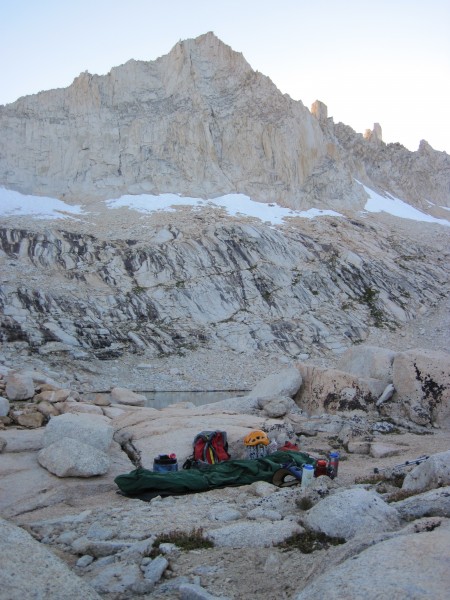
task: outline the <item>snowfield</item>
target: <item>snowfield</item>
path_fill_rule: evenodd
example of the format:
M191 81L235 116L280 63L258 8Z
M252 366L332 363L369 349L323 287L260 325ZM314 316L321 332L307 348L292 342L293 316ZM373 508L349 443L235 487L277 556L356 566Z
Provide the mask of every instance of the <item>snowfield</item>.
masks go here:
M285 219L296 217L311 219L323 216L344 217L336 211L313 208L303 211L298 211L283 207L274 203L263 203L255 201L243 194L230 194L207 200L199 198L185 197L176 194L168 193L156 196L148 194L132 195L125 195L118 198L105 201L105 205L112 210L124 207L143 213L151 213L157 211L173 212L177 207L188 206L198 210L204 207L219 207L225 209L230 216L240 216L257 218L272 225L282 225ZM81 205L70 205L58 199L41 196L26 195L4 188L0 188L0 216L31 216L37 219L76 219L76 215L86 215ZM364 208L366 212L374 213L383 212L401 218L450 226L450 221L433 217L388 194L382 196L366 186L362 186L369 197Z

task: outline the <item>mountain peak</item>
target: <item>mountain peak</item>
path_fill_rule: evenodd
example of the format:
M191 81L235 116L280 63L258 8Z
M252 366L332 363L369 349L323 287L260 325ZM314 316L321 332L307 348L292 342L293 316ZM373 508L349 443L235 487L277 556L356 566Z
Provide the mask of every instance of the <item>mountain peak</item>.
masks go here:
M190 62L195 64L202 63L205 65L210 62L210 67L215 69L228 68L239 71L245 70L246 71L252 69L241 53L234 50L215 35L214 32L210 31L197 37L184 40L180 40L164 58L178 60L182 57L187 58Z

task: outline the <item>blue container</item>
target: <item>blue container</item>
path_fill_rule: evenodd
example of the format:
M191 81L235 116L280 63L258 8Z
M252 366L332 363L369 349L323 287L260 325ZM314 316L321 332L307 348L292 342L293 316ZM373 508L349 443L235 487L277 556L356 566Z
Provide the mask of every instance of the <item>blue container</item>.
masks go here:
M337 452L331 452L329 456L329 464L330 476L333 480L337 476L338 472L339 460L339 453Z
M153 467L153 472L159 472L163 473L168 472L178 471L178 465L176 457L174 458L167 455L160 455L154 458Z

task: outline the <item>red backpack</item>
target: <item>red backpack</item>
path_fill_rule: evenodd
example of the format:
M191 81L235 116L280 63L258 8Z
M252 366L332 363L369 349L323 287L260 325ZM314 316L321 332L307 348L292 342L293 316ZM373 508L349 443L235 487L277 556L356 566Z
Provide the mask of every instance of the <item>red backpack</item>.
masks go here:
M227 432L215 430L217 431L203 431L196 435L193 444L193 460L205 463L213 464L228 460L230 459L230 455L228 452Z

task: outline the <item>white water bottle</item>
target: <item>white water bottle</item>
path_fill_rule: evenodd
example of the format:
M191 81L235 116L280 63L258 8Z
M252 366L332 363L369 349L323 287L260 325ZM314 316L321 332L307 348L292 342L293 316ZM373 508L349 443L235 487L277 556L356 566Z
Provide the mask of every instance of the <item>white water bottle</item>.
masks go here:
M314 468L312 465L306 464L303 467L301 483L301 488L306 488L310 486L312 484L314 476Z
M277 451L278 447L278 444L276 440L274 440L276 439L272 440L268 446L268 454L271 454Z

